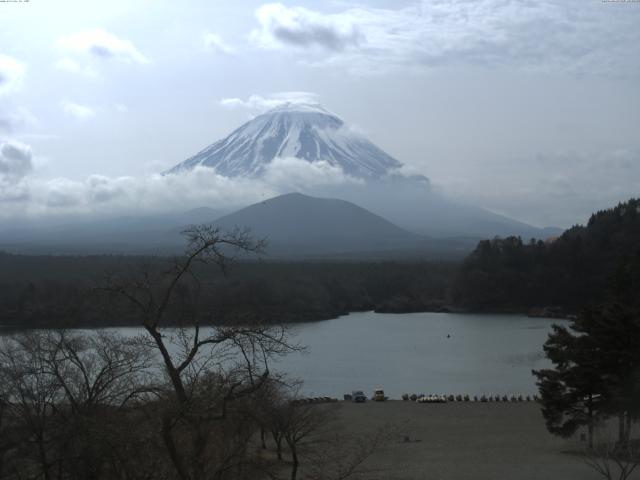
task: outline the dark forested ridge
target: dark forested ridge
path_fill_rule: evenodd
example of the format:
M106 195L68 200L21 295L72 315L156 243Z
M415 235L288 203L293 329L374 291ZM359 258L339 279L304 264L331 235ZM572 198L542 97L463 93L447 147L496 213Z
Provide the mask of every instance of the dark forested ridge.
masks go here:
M196 267L200 278L198 293L191 291L178 292L186 301L199 303L199 311L206 312L203 323L263 322L272 323L310 321L332 318L353 311L371 310L386 311L421 311L440 308L446 301L447 287L458 266L454 263L406 262L292 262L245 261L233 263L225 274L215 270ZM0 325L19 327L64 326L94 326L134 324L126 307L100 290L110 276L133 278L144 272L159 272L171 267L172 259L162 257L102 256L73 257L69 256L28 256L0 254Z
M575 226L565 232L558 238L541 241L524 242L518 237L481 241L475 250L464 262L452 286L452 299L455 304L476 310L522 310L556 306L560 311L575 312L585 306L602 300L612 284L623 282L626 291L637 292L640 285L640 200L632 199L613 208L594 213L586 226ZM636 296L630 300L637 304L640 299Z

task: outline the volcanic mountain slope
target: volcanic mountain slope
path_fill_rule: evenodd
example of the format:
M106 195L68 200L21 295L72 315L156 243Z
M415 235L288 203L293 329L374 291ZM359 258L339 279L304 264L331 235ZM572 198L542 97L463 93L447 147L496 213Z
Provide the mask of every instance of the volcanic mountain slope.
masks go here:
M213 223L225 230L248 227L255 237L266 238L268 242L267 252L271 254L284 255L311 254L315 255L357 252L367 252L424 248L428 246L428 238L407 231L357 205L343 200L316 198L297 193L283 195L249 206L229 215L220 218Z
M402 166L402 164L362 136L349 129L341 119L318 105L298 104L287 104L275 108L259 116L241 126L225 138L214 143L165 173L175 173L201 166L214 168L218 174L229 177L241 176L246 177L258 177L263 174L268 164L278 157L293 157L311 162L324 161L333 166L339 167L347 174L356 178L371 179L379 178Z

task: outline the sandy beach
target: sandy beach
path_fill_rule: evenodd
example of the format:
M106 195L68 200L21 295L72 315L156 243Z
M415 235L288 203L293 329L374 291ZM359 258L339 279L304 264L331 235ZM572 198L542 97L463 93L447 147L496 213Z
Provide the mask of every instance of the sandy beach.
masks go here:
M474 403L420 404L412 402L388 401L379 403L371 402L359 404L341 401L336 409L338 425L352 433L365 435L375 429L389 425L395 426L397 432L385 448L368 461L368 466L380 469L379 478L415 480L490 480L500 479L517 480L594 480L601 478L571 452L582 448L578 441L560 439L549 434L545 428L539 405L533 402L513 403Z

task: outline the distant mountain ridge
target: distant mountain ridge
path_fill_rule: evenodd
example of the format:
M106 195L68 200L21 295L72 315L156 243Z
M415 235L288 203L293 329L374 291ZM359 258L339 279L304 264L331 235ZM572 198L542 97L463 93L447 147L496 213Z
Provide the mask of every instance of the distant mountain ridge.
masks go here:
M385 219L365 209L345 200L316 198L298 193L289 193L254 204L217 219L214 224L226 230L249 227L254 237L266 237L270 245L268 248L277 253L301 253L312 254L360 251L392 250L418 246L425 243L425 237L402 229Z
M229 177L259 177L274 159L280 157L285 158L292 157L311 162L323 161L340 168L347 174L357 178L372 179L379 178L402 166L400 162L375 145L363 136L350 130L340 118L318 105L291 103L273 109L253 119L239 127L226 137L210 145L164 173L170 174L192 169L198 166L213 167L218 174Z
M44 227L0 232L0 250L16 253L45 254L134 254L171 255L183 253L186 246L182 232L193 224L213 224L225 230L249 228L253 237L267 239L267 257L285 259L381 259L430 258L459 259L472 250L475 242L468 239L434 239L402 229L386 219L350 202L343 200L312 197L298 193L290 193L259 202L222 217L219 211L206 207L171 215L144 217L126 217L95 219Z

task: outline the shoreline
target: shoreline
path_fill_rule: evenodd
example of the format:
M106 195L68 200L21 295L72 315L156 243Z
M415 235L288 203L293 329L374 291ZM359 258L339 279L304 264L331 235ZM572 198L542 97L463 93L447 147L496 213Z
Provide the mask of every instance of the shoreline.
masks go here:
M382 315L404 315L420 313L434 313L460 315L519 315L534 319L549 320L572 320L576 316L572 314L561 316L551 316L514 309L488 310L476 310L448 307L439 309L400 311L381 311L374 308L341 312L332 316L296 321L290 321L267 323L249 323L249 325L278 326L291 326L335 320L352 314L365 313L370 313ZM52 324L48 325L43 324L24 326L8 324L0 324L0 331L21 331L49 329L54 330L94 330L118 328L143 328L140 323L132 322L123 322L119 323L110 323L99 325L78 323L71 325ZM240 325L240 323L224 322L199 322L200 327L216 327ZM167 324L165 328L178 328L180 325Z

